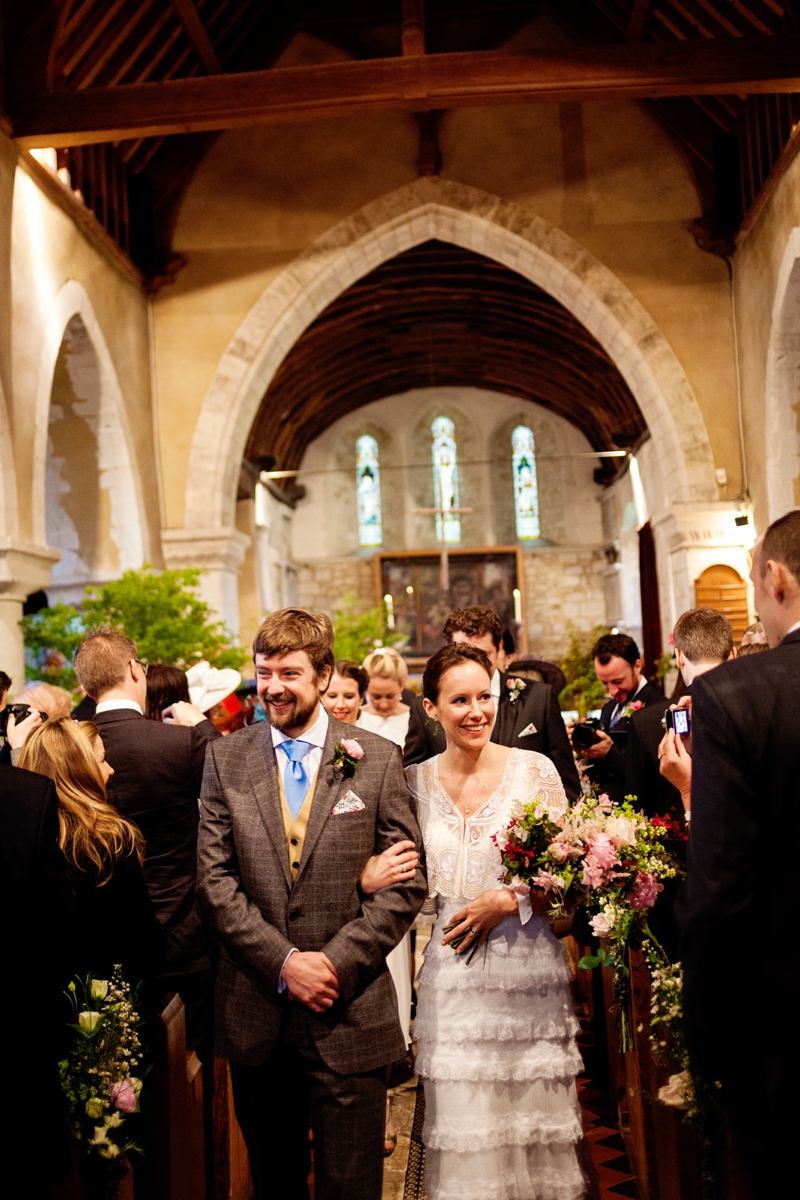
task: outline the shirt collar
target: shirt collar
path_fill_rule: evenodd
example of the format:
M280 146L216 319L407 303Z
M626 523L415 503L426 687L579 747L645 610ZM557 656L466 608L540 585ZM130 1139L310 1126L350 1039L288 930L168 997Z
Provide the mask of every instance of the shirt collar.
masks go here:
M501 676L499 670L495 668L491 681L491 694L495 699L499 699L501 692Z
M329 723L328 712L321 703L318 719L297 740L306 742L315 747L323 748L327 737ZM278 746L282 741L293 740L274 726L270 726L272 736L273 746Z
M790 628L784 636L785 637L794 632L800 630L800 621L798 621L790 627Z
M96 714L118 710L132 710L140 715L144 715L142 709L138 703L131 700L122 698L123 699L110 700L99 703L95 709Z

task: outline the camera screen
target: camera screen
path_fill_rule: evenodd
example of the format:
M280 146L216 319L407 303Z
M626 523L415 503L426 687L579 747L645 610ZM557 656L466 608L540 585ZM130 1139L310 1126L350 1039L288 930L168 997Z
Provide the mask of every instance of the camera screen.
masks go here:
M673 716L673 726L676 735L688 735L690 725L689 718L689 714L687 710L682 708L674 709Z

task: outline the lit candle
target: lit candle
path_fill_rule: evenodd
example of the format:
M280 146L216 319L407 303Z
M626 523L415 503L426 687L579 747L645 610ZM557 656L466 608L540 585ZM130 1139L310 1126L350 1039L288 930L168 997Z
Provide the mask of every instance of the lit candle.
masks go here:
M514 607L514 618L516 623L521 623L522 619L521 596L521 591L516 587L513 591Z
M386 607L387 617L387 627L392 630L395 629L395 620L393 604L393 599L391 594L386 594L384 597L384 602Z

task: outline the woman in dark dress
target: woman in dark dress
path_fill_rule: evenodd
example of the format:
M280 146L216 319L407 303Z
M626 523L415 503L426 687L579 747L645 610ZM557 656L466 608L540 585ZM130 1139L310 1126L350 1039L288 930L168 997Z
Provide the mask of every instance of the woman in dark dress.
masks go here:
M125 977L131 987L159 973L165 942L142 875L144 842L137 827L122 818L106 800L106 782L114 770L107 764L98 727L88 721L79 725L67 718L42 723L26 740L18 766L53 779L59 803L59 844L67 860L69 880L76 899L79 917L81 951L75 974L109 979L115 965L121 963Z

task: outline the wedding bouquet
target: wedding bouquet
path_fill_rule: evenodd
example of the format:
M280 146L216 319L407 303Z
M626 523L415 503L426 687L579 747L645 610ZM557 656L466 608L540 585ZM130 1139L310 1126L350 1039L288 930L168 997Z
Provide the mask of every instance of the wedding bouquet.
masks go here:
M647 930L646 913L663 889L663 880L678 875L681 868L666 844L674 832L670 818L648 818L635 809L635 797L627 797L622 804L614 804L606 794L584 796L563 814L551 812L540 800L517 805L504 835L494 836L501 853L504 883L523 895L536 886L552 897L551 917L562 915L569 905L583 907L591 916L590 925L595 935L611 942L611 952L602 947L595 956L582 957L579 966L589 969L602 965L612 968L622 1051L632 1048L628 1013L629 981L627 950L635 936Z
M143 1055L137 1030L141 1022L135 1007L136 1000L117 965L110 981L88 978L70 983L68 993L76 1021L68 1025L73 1035L68 1057L59 1064L62 1087L70 1109L72 1125L77 1139L85 1144L95 1191L102 1196L113 1197L128 1168L121 1156L140 1149L129 1136L125 1127L128 1117L139 1110Z

